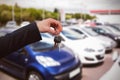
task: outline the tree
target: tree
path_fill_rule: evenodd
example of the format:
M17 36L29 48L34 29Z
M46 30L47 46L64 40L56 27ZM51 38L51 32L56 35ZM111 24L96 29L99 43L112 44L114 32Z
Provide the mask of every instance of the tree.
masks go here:
M54 13L59 13L59 11L56 7L54 10Z
M11 12L6 10L2 11L4 12L1 12L0 18L0 22L4 24L8 21L11 20L12 20Z

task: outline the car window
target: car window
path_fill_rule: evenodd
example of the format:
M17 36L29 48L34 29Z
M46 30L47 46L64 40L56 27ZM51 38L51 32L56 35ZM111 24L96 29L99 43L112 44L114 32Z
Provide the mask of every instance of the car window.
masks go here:
M68 30L64 30L63 29L62 34L69 39L73 40L77 40L81 39L81 35L78 33L69 29Z
M116 24L112 26L114 26L114 28L115 28L119 30L120 30L120 24Z
M96 32L95 32L90 28L86 27L81 29L83 30L88 34L92 36L96 36L100 35Z
M94 31L98 33L108 33L106 31L100 28L92 28L93 30Z
M80 34L81 39L83 39L87 37L88 36L84 34L84 33L77 29L72 28L70 29Z
M113 33L111 30L105 27L102 27L100 28L104 30L108 33Z
M80 34L84 34L84 33L77 29L71 28L71 30L73 30L79 33Z
M115 32L119 32L119 30L113 27L109 26L108 27L108 28L115 31Z
M117 30L111 27L108 26L104 27L110 30L110 33L116 34L120 34L120 31Z

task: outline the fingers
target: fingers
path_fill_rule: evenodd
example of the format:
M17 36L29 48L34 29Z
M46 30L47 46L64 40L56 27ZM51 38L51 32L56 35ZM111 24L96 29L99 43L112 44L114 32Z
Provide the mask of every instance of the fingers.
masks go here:
M54 19L50 18L48 19L47 19L40 21L36 21L37 26L40 32L44 33L47 32L54 35L58 35L62 30L62 26L60 22Z
M50 19L50 26L54 28L54 32L53 30L50 30L54 33L52 34L59 34L62 30L62 26L60 22L51 18Z
M58 33L52 28L50 28L49 33L53 35L58 35L60 33Z

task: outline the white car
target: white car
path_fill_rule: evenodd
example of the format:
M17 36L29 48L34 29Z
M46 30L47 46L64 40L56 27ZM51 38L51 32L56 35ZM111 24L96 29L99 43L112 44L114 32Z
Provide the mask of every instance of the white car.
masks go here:
M71 30L67 28L63 28L63 30L61 34L60 33L61 37L65 40L63 43L74 50L76 54L80 56L79 57L83 64L95 64L101 62L105 61L104 60L105 49L102 45L97 42L95 42L91 39L86 37L85 35L79 35L81 34L77 33L76 32Z
M6 28L12 28L10 27L14 28L12 27L17 27L17 25L16 21L8 21L6 24Z
M63 30L61 34L60 35L62 39L62 43L72 49L74 52L80 59L83 64L94 64L99 63L104 61L105 49L103 46L96 42L93 42L91 39L87 38L83 35L81 35L77 33L76 32L71 30L67 28L63 28ZM50 35L46 35L48 36L44 35L43 39L45 39L45 37L46 36L47 39L48 37L49 39ZM96 44L93 44L94 43Z
M100 35L97 33L93 31L92 30L91 28L87 27L74 26L70 27L75 31L81 33L85 34L85 35L93 40L95 40L105 47L106 49L106 51L110 51L117 46L117 43L113 40L107 37ZM74 28L75 28L75 29L74 30Z
M0 33L3 33L1 35L3 36L7 34L8 33L10 33L18 29L19 28L16 23L15 21L8 21L5 27L4 27L0 29Z

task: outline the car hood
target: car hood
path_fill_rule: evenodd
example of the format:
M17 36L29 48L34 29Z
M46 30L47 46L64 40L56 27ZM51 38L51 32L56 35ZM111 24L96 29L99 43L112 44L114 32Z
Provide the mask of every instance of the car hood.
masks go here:
M98 36L94 37L97 38L98 39L98 41L99 39L102 44L110 47L110 46L115 47L116 47L117 43L113 40L108 37L102 36Z
M47 66L48 67L44 66L48 72L54 75L54 74L58 74L64 72L66 70L73 69L71 68L78 64L79 60L74 56L76 55L74 55L72 50L66 47L62 48L60 48L60 51L58 48L53 50L51 50L48 52L49 51L43 52L39 54L39 53L38 51L36 56L40 56L52 58L53 61L54 59L54 61L59 63L59 65ZM46 62L46 63L50 63L48 62L50 61Z
M112 34L113 36L118 38L119 39L120 39L120 35Z
M101 35L94 37L96 38L103 41L108 42L115 42L113 40L107 37Z
M93 50L105 49L104 46L101 45L96 39L92 38L85 38L85 39L73 41L67 41L64 43L73 49L77 51L82 51L86 48L95 49Z

